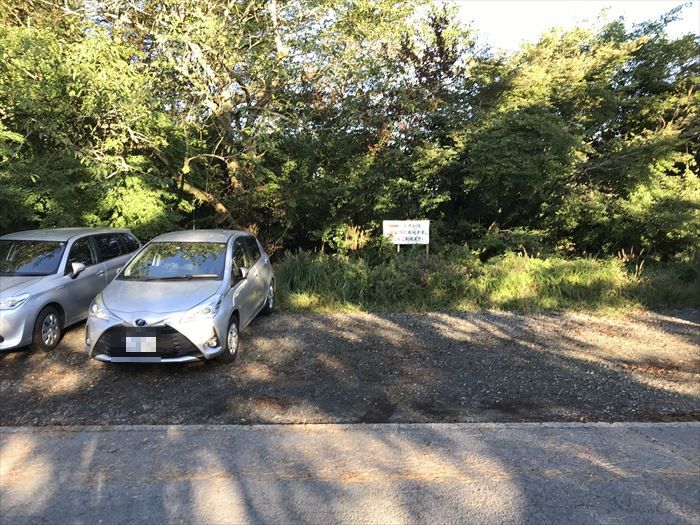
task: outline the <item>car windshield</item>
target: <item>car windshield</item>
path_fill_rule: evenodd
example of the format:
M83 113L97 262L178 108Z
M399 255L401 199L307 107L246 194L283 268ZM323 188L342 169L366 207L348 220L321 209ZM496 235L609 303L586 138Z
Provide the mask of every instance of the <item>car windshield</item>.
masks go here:
M225 261L226 243L198 242L155 242L146 246L126 267L119 279L148 281L157 280L223 279Z
M65 242L53 241L25 240L0 240L0 275L7 276L43 276L57 273L65 246Z

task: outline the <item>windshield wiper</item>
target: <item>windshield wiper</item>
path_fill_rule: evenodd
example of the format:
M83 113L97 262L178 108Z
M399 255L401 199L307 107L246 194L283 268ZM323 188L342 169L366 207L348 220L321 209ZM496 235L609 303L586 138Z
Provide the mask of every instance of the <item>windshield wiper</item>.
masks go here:
M44 273L36 273L24 272L0 272L0 275L5 276L18 276L22 277L35 276L45 276L49 274Z
M188 274L189 275L169 276L154 278L147 278L144 280L149 281L174 280L188 280L192 279L193 276Z
M149 281L179 280L204 279L222 278L217 274L187 274L185 275L171 276L157 277L145 278L142 280Z

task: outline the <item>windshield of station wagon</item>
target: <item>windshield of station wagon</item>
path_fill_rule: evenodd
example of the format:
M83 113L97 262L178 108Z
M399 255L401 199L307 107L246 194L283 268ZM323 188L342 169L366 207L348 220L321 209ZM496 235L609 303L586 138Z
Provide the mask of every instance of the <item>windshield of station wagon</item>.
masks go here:
M224 272L226 248L226 243L200 242L156 242L150 244L129 263L119 278L123 280L136 280L145 281L168 280L211 279L222 280Z
M55 274L58 270L65 247L65 242L53 241L25 240L0 240L0 276L43 276Z

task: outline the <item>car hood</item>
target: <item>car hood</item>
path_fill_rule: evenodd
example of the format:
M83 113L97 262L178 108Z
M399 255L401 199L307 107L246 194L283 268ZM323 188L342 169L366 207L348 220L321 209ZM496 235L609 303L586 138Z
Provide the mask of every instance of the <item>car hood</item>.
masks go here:
M34 284L43 279L43 276L0 276L0 292L4 296L9 296L21 293L30 288Z
M143 312L164 314L185 311L201 303L216 293L221 286L221 282L209 280L175 281L136 281L114 280L103 290L103 301L106 307L116 313L126 313Z

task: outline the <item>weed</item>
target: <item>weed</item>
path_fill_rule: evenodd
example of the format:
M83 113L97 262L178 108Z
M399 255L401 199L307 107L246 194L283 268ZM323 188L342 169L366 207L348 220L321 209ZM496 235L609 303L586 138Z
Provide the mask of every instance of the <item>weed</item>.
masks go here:
M443 253L428 257L418 252L391 254L378 258L298 251L284 255L276 266L280 307L290 310L334 311L340 310L387 311L416 311L494 309L526 311L549 310L616 310L632 307L665 308L700 306L700 274L697 263L650 264L642 269L639 262L627 263L621 257L599 258L529 257L523 254L510 253L492 258L484 262L462 250L447 250Z

